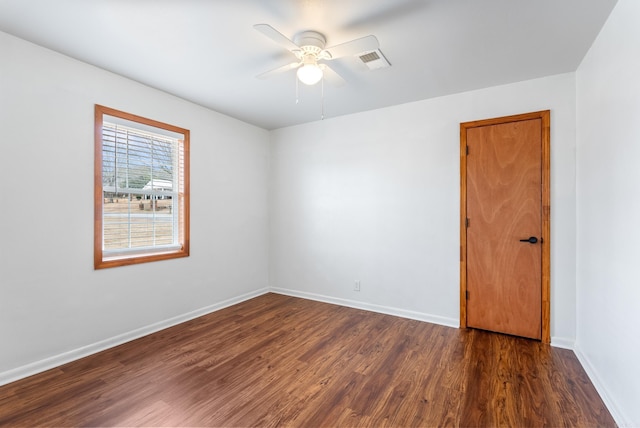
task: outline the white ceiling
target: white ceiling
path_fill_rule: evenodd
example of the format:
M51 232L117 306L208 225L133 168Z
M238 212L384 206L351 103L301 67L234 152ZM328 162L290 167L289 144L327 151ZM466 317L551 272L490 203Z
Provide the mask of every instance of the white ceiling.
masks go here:
M298 32L312 29L325 34L328 47L371 34L378 38L381 50L392 64L390 68L370 71L354 57L333 60L331 64L348 82L342 87L324 86L324 117L331 117L486 87L567 72L575 71L615 4L616 0L115 0L0 0L0 30L264 128L272 129L319 120L322 110L320 85L309 87L301 85L297 105L294 71L266 80L255 79L257 74L293 61L294 56L254 29L253 24L266 22L291 39Z

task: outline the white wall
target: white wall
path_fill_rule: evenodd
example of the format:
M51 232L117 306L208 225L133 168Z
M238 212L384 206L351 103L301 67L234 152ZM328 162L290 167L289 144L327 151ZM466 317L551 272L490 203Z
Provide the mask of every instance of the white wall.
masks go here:
M2 203L0 210L0 384L51 365L178 320L265 291L268 285L267 226L268 132L2 33L0 35L0 182L2 186ZM95 271L93 265L93 110L96 103L191 129L191 256L183 259Z
M577 72L577 134L578 138L577 185L577 334L576 351L619 423L640 427L640 310L640 273L638 266L640 235L640 169L638 162L640 158L640 43L640 3L636 0L620 0Z
M459 319L459 126L460 122L551 109L552 200L552 299L551 324L552 342L562 346L572 346L575 335L575 75L571 73L381 109L272 131L270 218L270 285L278 291L457 326ZM361 280L361 292L353 291L354 280Z

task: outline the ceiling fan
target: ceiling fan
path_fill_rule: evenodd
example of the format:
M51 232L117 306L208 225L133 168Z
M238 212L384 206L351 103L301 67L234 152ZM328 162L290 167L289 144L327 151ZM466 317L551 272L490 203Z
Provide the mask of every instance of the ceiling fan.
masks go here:
M326 63L337 58L359 54L367 54L378 50L379 44L376 36L370 35L330 47L325 47L326 39L323 34L316 31L304 31L299 33L291 40L267 24L255 24L254 28L295 55L297 61L282 66L255 76L261 80L290 70L297 69L297 77L299 81L307 85L314 85L324 78L336 84L344 83L344 79Z

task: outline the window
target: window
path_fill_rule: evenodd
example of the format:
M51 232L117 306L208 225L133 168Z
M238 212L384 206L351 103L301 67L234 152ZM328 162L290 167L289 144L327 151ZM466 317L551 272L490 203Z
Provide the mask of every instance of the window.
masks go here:
M98 269L189 256L189 131L184 129L101 106L96 104L95 111L94 258L94 267Z

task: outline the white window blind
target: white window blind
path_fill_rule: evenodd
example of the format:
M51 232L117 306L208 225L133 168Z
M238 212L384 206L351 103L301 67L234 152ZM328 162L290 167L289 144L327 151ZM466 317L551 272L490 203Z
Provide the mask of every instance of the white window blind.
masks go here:
M181 162L184 158L179 139L146 130L105 121L102 128L103 242L102 240L104 256L118 256L143 253L147 254L151 253L174 250L179 247L179 230L180 214L179 193L182 185Z

